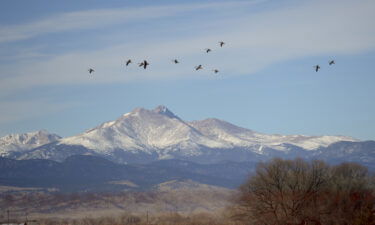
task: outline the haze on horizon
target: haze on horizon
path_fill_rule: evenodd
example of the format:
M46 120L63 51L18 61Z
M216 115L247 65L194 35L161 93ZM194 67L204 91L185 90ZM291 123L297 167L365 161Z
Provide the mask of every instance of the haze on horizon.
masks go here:
M375 140L375 91L374 87L375 33L374 20L375 2L371 0L324 0L301 1L289 0L281 2L276 0L230 1L173 1L164 0L156 2L142 1L69 1L51 3L45 0L15 2L10 0L3 0L0 14L0 136L12 133L21 133L43 129L65 136L74 135L106 121L113 120L137 107L152 108L163 104L184 120L199 120L212 117L222 119L242 127L265 133L321 135L346 135L365 140L370 139ZM146 71L135 64L145 59L151 63ZM134 61L133 66L125 67L123 63L130 58ZM204 64L204 70L195 71L194 66ZM96 69L92 77L87 72L88 67ZM336 65L328 66L330 59L336 60ZM315 64L322 66L319 72L314 71ZM220 40L226 43L221 49L217 44ZM204 48L212 48L212 52L205 54ZM176 58L181 62L175 65L171 60ZM215 68L221 70L217 75L211 71Z

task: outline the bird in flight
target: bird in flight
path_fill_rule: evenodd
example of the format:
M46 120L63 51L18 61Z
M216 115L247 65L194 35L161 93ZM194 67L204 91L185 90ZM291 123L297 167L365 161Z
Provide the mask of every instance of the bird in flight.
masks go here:
M143 62L139 63L139 67L143 67L145 70L149 64L145 59Z
M127 66L131 63L132 63L131 59L129 59L128 61L127 59L126 66Z
M93 73L94 71L95 73L95 70L91 68L88 69L89 74Z
M206 53L208 53L212 50L209 48L205 49L206 51Z
M179 62L177 59L175 59L172 61L176 64L180 63Z
M332 65L336 63L334 62L336 61L332 60L330 62L329 60L329 65Z
M197 70L203 69L202 65L199 65L194 68Z
M222 41L219 42L221 48L222 47L224 46L222 45L226 44Z
M213 70L215 74L219 72L219 70L217 69L215 69Z
M315 66L315 70L317 73L320 68L320 66L318 65Z

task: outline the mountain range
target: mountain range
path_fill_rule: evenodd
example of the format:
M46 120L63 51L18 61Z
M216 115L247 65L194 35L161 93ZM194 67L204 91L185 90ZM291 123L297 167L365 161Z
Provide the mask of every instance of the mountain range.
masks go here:
M137 108L113 121L106 122L75 136L61 138L55 134L49 134L45 131L16 135L9 135L0 139L0 156L16 159L48 159L60 162L73 155L93 155L103 157L118 163L145 163L165 159L178 159L201 163L215 163L228 160L233 161L258 161L277 156L278 157L317 157L328 153L324 150L335 143L344 142L344 146L350 146L354 143L361 143L359 140L345 136L317 136L265 134L237 126L222 120L212 118L199 121L184 121L164 106L159 106L152 110ZM357 161L367 160L371 161L373 157L370 151L367 159L361 158L356 158ZM360 154L363 149L357 148L356 153ZM331 150L330 156L335 157Z
M321 159L333 164L350 161L359 163L368 167L371 171L375 171L375 141L362 141L346 136L317 136L265 134L237 126L222 120L212 118L199 121L184 121L164 106L159 106L152 110L137 108L113 121L103 123L78 135L63 138L58 135L49 133L45 130L23 134L13 134L0 138L0 185L42 187L47 188L56 187L60 190L69 191L92 191L146 189L170 180L191 180L195 182L231 188L238 187L255 168L257 162L268 160L275 157L288 158Z

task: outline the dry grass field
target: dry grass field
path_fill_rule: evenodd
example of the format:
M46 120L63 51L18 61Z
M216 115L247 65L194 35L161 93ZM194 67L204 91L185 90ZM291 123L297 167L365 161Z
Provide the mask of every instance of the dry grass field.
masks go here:
M223 221L225 209L230 206L232 197L236 191L228 189L196 183L191 181L170 181L159 185L152 190L147 192L91 193L81 193L63 194L55 192L44 192L37 189L22 189L14 188L12 193L8 191L13 187L7 187L8 192L3 192L0 199L0 207L2 210L0 214L0 221L7 221L7 210L9 210L11 219L21 222L27 217L31 220L37 220L39 224L128 224L134 223L141 224L145 223L154 224L188 224L192 223L197 224L201 219L201 224L219 224Z

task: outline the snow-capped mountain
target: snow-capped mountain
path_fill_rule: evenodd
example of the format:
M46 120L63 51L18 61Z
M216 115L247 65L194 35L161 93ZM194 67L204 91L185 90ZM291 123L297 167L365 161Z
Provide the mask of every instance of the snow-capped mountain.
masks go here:
M18 153L18 154L31 149L59 140L61 137L55 134L50 133L45 130L41 130L39 131L32 132L21 134L11 134L0 138L0 156L5 157L9 157L10 155Z
M221 140L208 137L202 134L188 123L183 121L175 115L164 106L160 106L153 110L147 110L142 108L138 108L129 113L125 114L121 117L114 121L104 123L97 127L79 135L63 139L59 143L69 145L80 145L93 150L99 153L109 154L117 149L122 149L133 152L157 153L160 158L168 158L169 153L175 151L180 151L181 153L190 155L199 154L199 149L203 146L211 148L223 148L231 146Z
M248 160L253 161L263 156L268 156L275 153L286 154L293 152L297 154L301 151L305 152L328 146L333 143L341 141L358 141L353 138L342 136L315 136L293 135L272 135L259 133L248 129L242 128L218 119L208 119L200 121L186 122L177 116L164 106L159 106L152 110L138 108L113 121L107 122L76 136L64 138L54 143L45 145L23 154L20 158L24 159L31 158L47 158L61 161L70 155L81 154L101 155L119 162L144 162L170 158L187 159L201 162L205 161L238 160Z
M70 145L82 145L86 148L103 152L110 152L115 149L124 149L134 151L142 151L146 152L157 151L162 157L166 150L173 151L180 150L187 154L197 154L199 149L203 147L210 148L221 148L223 149L237 147L252 148L256 146L268 147L283 150L285 150L284 143L295 145L305 149L312 150L340 141L357 141L351 137L339 136L326 136L280 135L271 135L258 133L248 129L242 128L218 119L208 119L200 121L186 122L180 119L164 106L159 106L153 110L147 110L142 108L138 108L129 113L125 114L116 120L105 123L80 135L62 139L59 143Z

